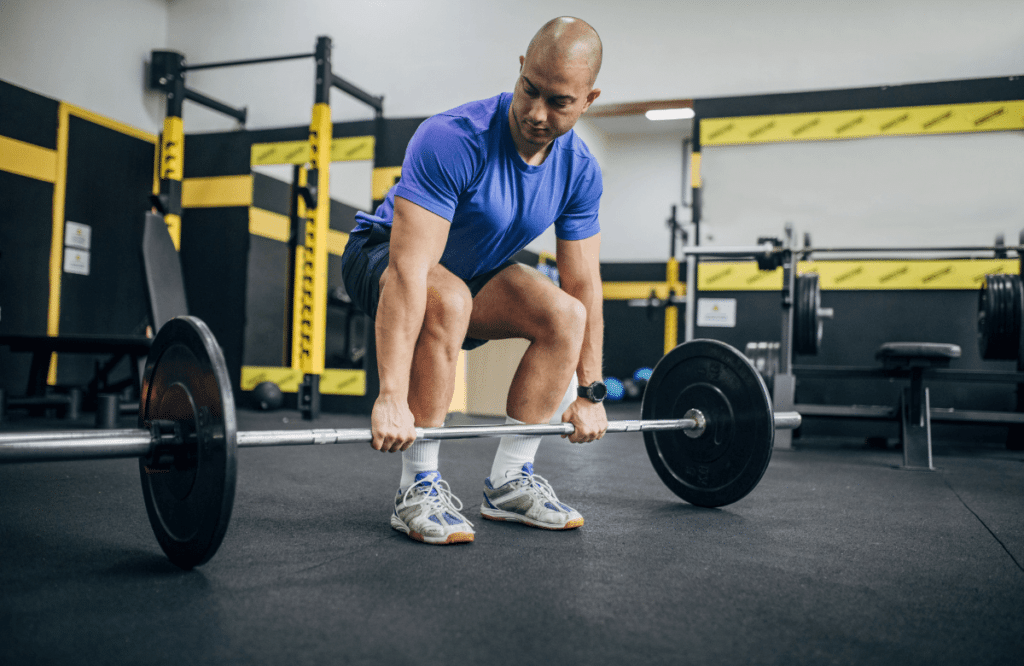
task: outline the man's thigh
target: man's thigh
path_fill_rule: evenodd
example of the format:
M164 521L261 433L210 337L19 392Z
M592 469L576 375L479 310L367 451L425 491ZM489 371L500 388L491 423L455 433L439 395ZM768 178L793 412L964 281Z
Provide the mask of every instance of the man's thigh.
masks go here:
M569 297L547 277L535 269L523 264L514 264L494 276L473 299L473 307L469 325L468 336L485 340L495 340L513 338L533 339L540 323L550 319L550 313L556 310L561 300Z

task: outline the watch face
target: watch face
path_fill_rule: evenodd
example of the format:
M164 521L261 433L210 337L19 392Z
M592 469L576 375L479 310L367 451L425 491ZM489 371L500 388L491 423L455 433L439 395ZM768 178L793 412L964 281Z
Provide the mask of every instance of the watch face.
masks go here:
M607 394L607 389L605 384L601 382L596 382L590 386L592 395L595 401L603 401Z

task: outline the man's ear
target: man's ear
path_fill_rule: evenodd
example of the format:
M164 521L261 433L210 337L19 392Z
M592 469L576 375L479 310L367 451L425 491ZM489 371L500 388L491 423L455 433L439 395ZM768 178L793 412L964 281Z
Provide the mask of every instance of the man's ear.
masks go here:
M595 88L588 94L583 111L581 111L585 113L593 103L601 94L601 90Z

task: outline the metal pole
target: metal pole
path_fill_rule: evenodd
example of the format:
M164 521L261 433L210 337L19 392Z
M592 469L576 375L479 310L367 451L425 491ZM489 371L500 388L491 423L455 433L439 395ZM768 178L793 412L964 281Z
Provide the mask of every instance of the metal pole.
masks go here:
M150 454L154 441L153 433L143 429L126 429L112 432L84 431L25 433L13 433L0 436L0 463L33 462L86 459L139 457ZM319 429L315 430L245 431L236 432L236 444L240 447L365 443L372 441L371 429ZM418 438L455 439L491 437L506 435L570 435L574 430L572 423L548 424L456 426L417 429ZM658 420L609 421L607 433L683 430L702 430L708 426L703 416L698 413L691 418ZM802 416L796 412L774 414L775 429L792 429L800 426Z
M687 246L683 248L683 253L687 255L708 256L758 256L760 255L769 256L778 249L770 243L750 246Z
M191 71L198 70L216 68L265 63L308 58L314 57L316 53L305 53L298 54L260 58L217 62L192 65L186 64L182 69Z

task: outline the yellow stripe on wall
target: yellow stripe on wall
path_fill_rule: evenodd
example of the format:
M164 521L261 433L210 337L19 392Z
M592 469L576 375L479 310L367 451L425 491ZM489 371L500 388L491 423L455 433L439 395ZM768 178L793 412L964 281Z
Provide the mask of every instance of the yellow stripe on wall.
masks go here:
M69 114L92 123L147 142L153 144L158 143L158 135L103 116L96 113L80 107L62 102L61 106L65 108Z
M282 142L252 144L250 157L252 165L304 164L310 161L310 145L308 141L290 141ZM348 161L369 161L374 159L375 141L374 136L360 136L358 137L341 137L333 139L331 143L331 162Z
M249 233L282 242L289 242L291 234L291 222L288 216L282 215L254 207L249 207Z
M289 393L296 393L304 375L300 370L293 368L254 366L243 366L241 372L240 388L244 391L251 391L259 384L266 381L270 381L278 385L282 392Z
M267 381L277 384L283 393L297 393L303 378L303 372L297 368L257 366L242 366L240 388L244 391L251 391L260 383ZM326 369L321 373L319 390L321 394L363 396L366 392L366 374L364 370L344 369Z
M45 148L0 135L0 170L26 177L51 183L55 182L57 167L57 151Z
M658 298L663 300L668 298L670 289L678 296L685 295L685 284L680 282L675 283L657 282L603 282L603 300L621 300L644 299L648 298L653 290Z
M817 273L822 290L977 290L986 274L1018 274L1019 262L1015 259L984 259L980 260L934 260L812 261L798 262L798 274ZM780 290L782 286L782 268L771 271L759 271L756 262L709 262L700 264L698 275L698 290L703 291L757 291Z
M337 256L341 256L347 243L350 234L333 230L329 230L327 234L327 250L329 254L333 254Z
M226 207L249 207L252 202L252 175L238 175L201 178L187 178L182 181L182 207L187 208Z
M384 199L401 174L401 165L394 167L378 167L373 169L372 176L372 199L376 201Z
M701 118L700 123L700 142L702 146L731 145L861 138L881 136L904 136L1016 130L1024 129L1024 101L1006 101L960 104L769 115L720 118Z
M344 369L324 369L321 373L319 390L322 394L333 395L339 395L362 396L366 394L366 374L364 370Z

